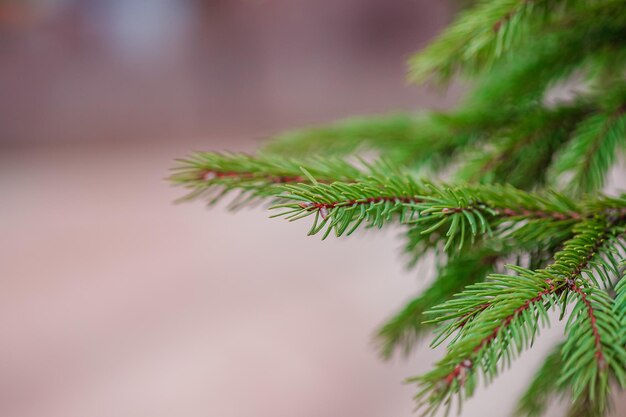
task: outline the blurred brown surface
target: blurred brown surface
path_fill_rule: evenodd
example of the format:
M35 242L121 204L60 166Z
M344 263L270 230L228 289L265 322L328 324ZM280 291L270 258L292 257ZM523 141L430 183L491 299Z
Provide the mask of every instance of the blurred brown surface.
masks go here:
M57 0L20 3L49 5L30 9L23 5L22 14L30 13L29 23L0 25L0 142L15 144L50 142L119 141L168 141L234 131L259 133L357 114L414 108L419 104L437 107L452 102L434 91L405 87L405 58L429 40L450 17L451 11L445 2L395 0L384 2L369 0L268 0L264 1L96 0L79 1Z

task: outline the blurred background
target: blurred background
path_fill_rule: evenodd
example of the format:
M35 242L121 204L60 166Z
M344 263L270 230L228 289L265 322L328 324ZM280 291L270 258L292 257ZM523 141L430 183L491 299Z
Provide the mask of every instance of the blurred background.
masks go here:
M417 0L0 0L0 233L0 415L8 417L244 416L273 417L413 416L412 386L402 384L404 378L427 370L440 353L424 347L410 358L384 363L377 357L371 338L375 328L426 283L430 267L404 270L398 229L326 241L305 237L307 226L269 219L263 210L245 210L235 215L219 208L208 211L200 204L176 206L171 202L182 194L164 181L173 159L194 150L254 150L263 139L282 130L354 115L451 106L461 94L456 85L445 91L406 85L404 63L408 55L427 43L452 18L458 3ZM507 415L541 359L562 331L557 325L507 373L465 405L465 416Z

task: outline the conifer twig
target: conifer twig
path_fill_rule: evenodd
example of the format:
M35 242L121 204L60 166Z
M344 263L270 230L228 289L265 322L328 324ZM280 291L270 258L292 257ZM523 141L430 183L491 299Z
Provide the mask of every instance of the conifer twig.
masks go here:
M309 234L345 236L363 228L380 228L392 223L403 224L407 240L405 248L413 265L427 253L435 256L438 274L433 282L379 329L376 340L383 358L399 350L408 355L432 328L435 334L432 347L447 342L446 352L429 373L409 379L418 384L417 400L426 415L472 396L481 378L488 384L536 339L540 328L549 324L549 310L561 310L559 320L567 318L564 341L547 358L517 406L516 417L539 417L552 397L570 397L569 417L605 417L613 388L626 389L626 195L621 190L610 196L602 194L608 176L626 147L626 8L623 0L482 0L465 12L429 46L410 61L413 81L432 79L447 83L456 73L479 81L457 109L351 119L321 127L280 134L258 155L197 152L180 161L169 180L189 191L185 199L202 198L214 203L231 194L238 194L229 206L236 208L268 200L275 216L293 221L307 217L313 221ZM562 97L554 92L566 85L576 85ZM441 173L455 180L444 182L431 179Z

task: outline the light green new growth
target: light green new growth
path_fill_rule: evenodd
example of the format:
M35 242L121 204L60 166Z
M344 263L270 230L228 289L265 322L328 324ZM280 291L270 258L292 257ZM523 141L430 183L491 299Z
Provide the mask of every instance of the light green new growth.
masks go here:
M444 84L457 75L475 80L472 90L456 109L448 112L428 112L359 118L279 135L257 155L197 152L179 161L170 180L188 190L187 199L204 199L213 204L234 193L231 208L267 201L272 216L294 221L306 218L311 224L309 235L346 237L364 228L381 228L395 222L406 229L405 250L412 266L427 254L436 256L437 276L422 293L416 295L378 330L375 341L383 358L412 353L422 339L434 333L433 346L445 343L445 353L428 373L408 379L417 385L419 411L430 415L466 401L480 386L491 382L540 336L540 330L554 320L566 320L564 339L547 357L512 412L516 417L539 417L554 400L567 399L569 416L605 416L610 408L613 392L626 387L626 193L602 194L626 147L626 0L482 0L460 15L431 45L410 59L410 78L415 81L434 80ZM449 181L432 180L441 171Z

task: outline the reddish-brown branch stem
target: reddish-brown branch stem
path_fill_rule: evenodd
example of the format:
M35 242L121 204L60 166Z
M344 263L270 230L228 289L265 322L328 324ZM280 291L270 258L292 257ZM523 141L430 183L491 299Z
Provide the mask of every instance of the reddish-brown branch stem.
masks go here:
M509 208L491 208L498 215L504 217L520 217L518 216L537 218L551 218L557 220L566 220L570 219L574 220L578 220L582 217L580 213L570 211L565 213L561 212L554 212L538 210L528 210L526 209L516 210ZM467 210L471 210L475 209L474 207L462 208L456 207L458 208L445 208L441 211L444 213L458 213ZM479 206L475 208L482 208Z
M257 180L277 184L300 183L309 183L310 181L307 177L295 175L273 175L234 171L203 170L198 173L198 180L209 181L215 179L230 179ZM349 207L359 205L375 204L381 202L397 202L407 204L417 204L425 201L417 196L381 196L355 200L336 201L325 203L318 202L300 203L300 207L327 211L337 207ZM537 210L502 208L490 208L497 216L506 217L520 217L561 220L579 220L586 216L573 211L564 212ZM485 204L478 203L473 207L458 207L441 209L443 214L459 213L463 211L488 208ZM619 219L626 217L626 208L607 209L607 213ZM317 179L318 183L328 184L334 181L329 179Z
M423 200L417 197L371 197L369 198L354 200L348 200L337 202L323 203L303 202L298 205L302 208L309 210L318 210L323 219L328 218L329 210L337 207L352 207L360 205L365 205L374 204L382 202L392 202L408 204L416 204L423 201Z
M302 176L281 176L267 175L263 174L261 175L249 172L226 171L210 170L202 170L199 175L199 180L207 180L229 178L256 180L254 179L266 181L272 183L303 183L308 182L307 178ZM318 182L325 182L323 179Z
M314 209L331 209L337 207L348 207L362 205L373 204L383 202L395 202L409 204L416 204L422 202L423 200L417 197L404 197L390 196L386 197L380 196L382 197L373 197L362 199L349 200L325 203L317 203L309 202L311 203L304 202L299 204L301 208Z
M502 209L495 209L497 214L506 216L515 217L519 216L539 218L552 218L556 220L566 220L571 219L578 220L582 217L580 213L570 211L566 213L558 212L552 212L537 210L525 210L527 209L516 210L508 208Z
M323 213L327 213L331 209L338 207L350 207L358 205L364 205L373 204L381 202L394 202L408 204L417 204L425 201L418 197L396 196L382 196L355 200L336 201L327 203L315 202L303 202L298 205L303 209L318 210ZM497 215L503 217L519 217L521 216L531 218L547 218L557 220L578 220L582 218L582 214L575 212L553 212L538 210L528 210L526 209L516 210L508 208L491 208ZM483 209L487 207L486 205L478 205L475 207L466 207L444 208L440 211L444 214L460 213L468 210Z
M551 283L550 283L548 288L540 292L534 297L528 300L522 305L514 310L514 312L503 320L501 324L493 330L493 332L486 338L481 341L479 345L474 348L474 353L478 352L484 347L495 339L498 335L502 329L508 327L516 316L520 314L524 311L528 309L533 304L542 300L544 296L556 292L558 288Z
M531 305L542 300L544 296L554 293L562 288L561 287L557 287L550 282L548 288L540 292L534 297L526 301L525 303L518 307L508 316L485 338L472 350L474 355L494 340L500 333L503 329L507 328L518 315L530 308ZM465 369L470 369L473 365L471 357L468 357L455 366L451 372L443 380L449 385L456 379L464 374ZM484 304L480 306L483 307L481 311L487 308L490 304Z
M592 331L594 338L594 345L596 350L595 355L599 366L603 370L606 366L606 361L603 354L602 349L602 343L593 306L591 304L587 297L587 294L578 286L574 283L571 283L569 287L571 291L577 293L581 298L581 300L585 306L588 314Z

